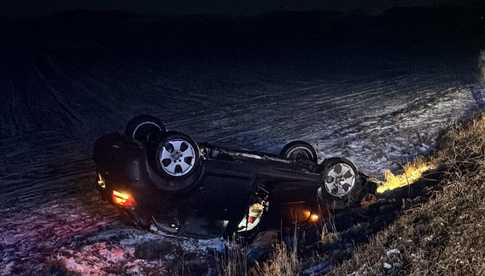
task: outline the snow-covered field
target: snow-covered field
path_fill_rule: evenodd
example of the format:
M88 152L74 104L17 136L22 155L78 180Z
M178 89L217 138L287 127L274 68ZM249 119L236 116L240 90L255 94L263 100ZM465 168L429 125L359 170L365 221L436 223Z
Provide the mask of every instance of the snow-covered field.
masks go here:
M93 184L94 179L91 146L95 138L106 132L122 129L130 117L142 113L158 115L169 128L183 131L199 141L207 141L229 146L276 153L290 140L305 140L318 146L321 158L336 156L348 157L369 174L379 176L383 171L427 151L432 147L438 132L452 121L472 112L476 107L471 87L475 82L477 51L469 48L444 47L421 49L275 49L253 53L249 50L223 50L210 53L174 56L102 51L102 47L94 54L80 50L35 53L16 51L3 53L0 68L0 213L0 275L19 274L40 270L46 262L61 262L69 269L83 273L113 273L127 271L136 274L143 262L143 267L168 273L162 262L137 259L134 253L134 243L140 240L153 238L121 224L114 209L98 199ZM198 252L198 243L191 249ZM209 246L218 246L215 240Z

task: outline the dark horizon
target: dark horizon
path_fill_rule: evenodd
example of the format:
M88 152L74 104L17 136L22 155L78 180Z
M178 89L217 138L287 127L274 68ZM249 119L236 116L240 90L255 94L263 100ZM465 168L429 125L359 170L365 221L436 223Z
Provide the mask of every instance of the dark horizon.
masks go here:
M238 2L214 1L201 3L193 0L185 0L167 4L156 1L145 1L141 3L135 3L128 1L80 1L62 2L53 0L40 3L26 0L6 4L0 11L0 17L15 18L24 18L45 16L74 11L91 11L95 12L114 11L133 13L144 15L180 15L203 14L214 14L234 16L256 15L275 12L288 12L329 11L360 14L377 15L389 9L396 7L442 7L447 6L474 7L485 5L475 0L457 1L453 0L396 0L392 1L378 0L364 2L355 0L331 1L306 0L297 3L283 0L272 0L262 3L255 0L251 2Z

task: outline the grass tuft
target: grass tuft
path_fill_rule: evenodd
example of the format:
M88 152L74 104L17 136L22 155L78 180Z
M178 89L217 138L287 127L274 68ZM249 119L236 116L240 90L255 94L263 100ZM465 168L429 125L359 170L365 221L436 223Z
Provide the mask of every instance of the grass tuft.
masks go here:
M279 276L293 276L298 274L299 268L299 260L297 254L296 246L292 249L288 247L285 243L277 243L274 249L273 256L267 261L263 263L256 266L251 275Z

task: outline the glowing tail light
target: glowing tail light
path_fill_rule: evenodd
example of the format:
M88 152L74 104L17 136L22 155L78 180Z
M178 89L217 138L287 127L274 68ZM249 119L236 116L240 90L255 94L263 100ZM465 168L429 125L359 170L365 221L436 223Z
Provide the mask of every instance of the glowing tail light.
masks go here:
M126 192L124 192L113 190L112 195L112 200L114 204L124 207L131 208L135 207L136 203L132 195Z

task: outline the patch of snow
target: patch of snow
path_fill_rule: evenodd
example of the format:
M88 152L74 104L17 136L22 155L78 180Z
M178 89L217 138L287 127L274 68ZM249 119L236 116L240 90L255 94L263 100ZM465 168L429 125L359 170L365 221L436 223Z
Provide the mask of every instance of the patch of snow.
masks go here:
M0 275L12 275L13 268L15 263L13 261L9 261L11 262L8 262L5 266L0 269Z
M392 250L389 250L386 252L386 256L389 257L393 255L396 255L402 253L397 249L390 249Z
M317 264L312 266L312 267L305 269L302 273L302 275L306 276L315 275L319 275L324 274L330 271L333 267L333 266L330 262L326 261L322 261Z
M61 263L65 269L71 272L79 273L85 275L103 275L118 274L130 271L134 273L142 274L146 270L161 273L166 271L166 265L162 262L158 260L152 261L141 260L134 257L134 248L126 248L119 245L111 244L105 242L95 243L96 244L87 245L77 249L62 248L54 259Z

